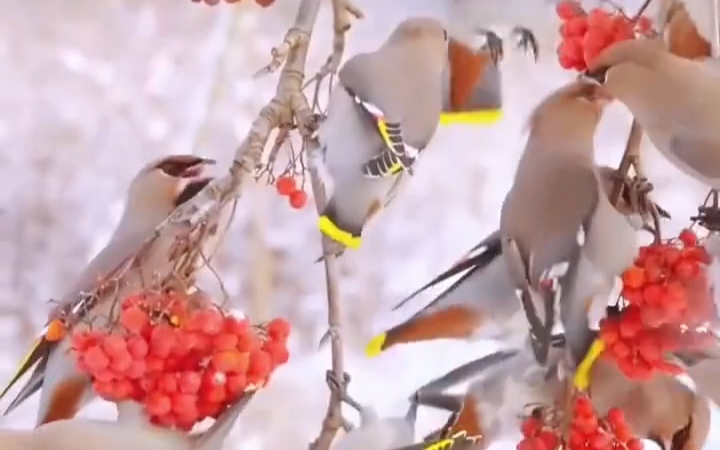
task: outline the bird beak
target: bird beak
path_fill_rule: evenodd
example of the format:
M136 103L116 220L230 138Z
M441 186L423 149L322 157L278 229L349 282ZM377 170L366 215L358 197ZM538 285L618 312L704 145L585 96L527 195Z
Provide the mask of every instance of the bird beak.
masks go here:
M193 178L197 177L202 174L205 169L207 165L215 165L216 161L212 159L204 158L198 158L198 159L186 167L182 169L179 175L182 178Z
M600 68L593 71L587 71L579 75L579 78L584 81L591 83L591 84L602 85L606 82L607 68Z

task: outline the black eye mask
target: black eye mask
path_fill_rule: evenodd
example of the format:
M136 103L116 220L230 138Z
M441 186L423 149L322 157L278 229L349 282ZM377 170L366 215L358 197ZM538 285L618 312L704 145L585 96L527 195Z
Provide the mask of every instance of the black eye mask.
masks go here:
M203 165L208 164L214 164L214 160L212 160L191 155L184 155L165 160L157 165L156 168L169 176L186 178L199 175Z

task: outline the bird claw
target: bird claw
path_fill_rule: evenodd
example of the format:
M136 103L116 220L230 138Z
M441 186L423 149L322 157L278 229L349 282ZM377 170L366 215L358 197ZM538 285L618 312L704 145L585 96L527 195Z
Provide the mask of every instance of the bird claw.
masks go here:
M334 393L340 396L344 400L348 396L347 389L351 380L351 376L347 373L343 372L342 381L338 379L338 377L333 370L327 370L325 378L328 388Z
M534 60L537 62L539 55L539 45L536 37L532 31L524 27L516 26L511 33L517 38L517 43L516 47L526 53L532 53Z
M486 38L486 43L482 46L481 50L488 52L492 61L496 66L504 57L504 45L502 39L494 32L489 30L485 30L481 32Z

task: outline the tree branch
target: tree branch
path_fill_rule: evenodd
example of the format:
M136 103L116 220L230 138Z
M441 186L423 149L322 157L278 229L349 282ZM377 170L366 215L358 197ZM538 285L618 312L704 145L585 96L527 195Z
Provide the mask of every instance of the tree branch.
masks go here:
M338 283L339 275L336 256L331 252L331 245L326 237L322 235L322 248L324 257L328 310L328 324L331 342L331 361L332 371L338 381L344 379L344 360L341 322L342 316ZM342 405L342 398L338 393L331 389L327 410L320 433L316 439L309 446L309 450L328 450L338 431L343 426ZM322 183L315 164L310 164L310 171L312 188L318 214L322 213L327 201ZM319 157L320 146L316 139L307 139L306 144L308 159L312 161Z

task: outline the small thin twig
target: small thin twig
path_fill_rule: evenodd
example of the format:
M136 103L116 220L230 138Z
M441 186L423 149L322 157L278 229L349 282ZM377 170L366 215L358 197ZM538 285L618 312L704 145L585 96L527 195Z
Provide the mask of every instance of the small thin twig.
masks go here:
M333 374L340 380L344 378L344 359L341 326L342 317L338 284L339 274L336 257L330 253L330 246L326 237L322 236L322 249L325 256L324 261L326 280L328 311L328 325L330 329L332 370ZM344 420L342 413L342 399L338 393L331 390L326 414L322 424L321 432L315 440L309 445L309 450L328 450ZM327 201L320 177L314 165L310 165L310 175L312 188L318 213L322 212ZM315 139L307 139L306 144L306 150L309 154L310 159L318 157L312 154L320 151L319 144Z

